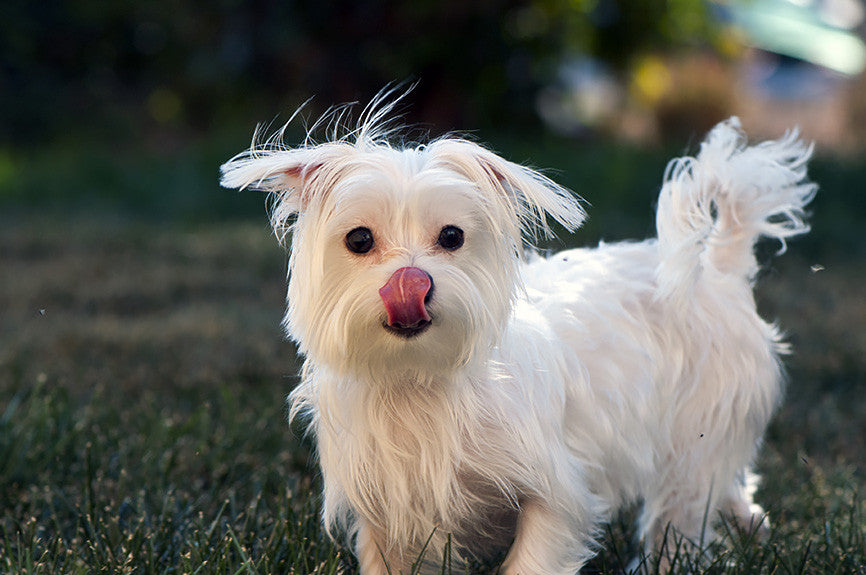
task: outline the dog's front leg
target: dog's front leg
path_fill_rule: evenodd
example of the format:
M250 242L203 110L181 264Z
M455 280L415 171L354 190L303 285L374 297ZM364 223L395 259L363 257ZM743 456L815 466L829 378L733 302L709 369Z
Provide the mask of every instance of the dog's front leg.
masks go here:
M399 563L399 558L393 553L389 553L385 543L385 539L378 530L366 521L360 519L355 545L361 575L387 575L391 573L400 573L402 567Z
M575 529L575 517L568 517L563 509L555 510L542 500L532 499L521 505L515 539L502 567L502 572L506 575L575 575L591 553L586 540L587 532L582 529Z

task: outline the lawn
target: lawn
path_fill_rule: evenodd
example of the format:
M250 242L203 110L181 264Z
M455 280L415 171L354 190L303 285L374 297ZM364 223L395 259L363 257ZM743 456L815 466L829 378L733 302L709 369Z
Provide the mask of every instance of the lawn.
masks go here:
M13 176L0 177L0 569L9 573L353 573L352 555L324 535L319 527L316 467L310 444L286 424L285 397L296 380L297 356L278 328L284 304L285 255L268 231L261 198L253 194L239 196L215 187L218 162L235 150L210 149L185 162L72 157L40 183L31 177L41 167L39 157L13 158ZM866 361L866 243L859 239L866 212L856 192L864 183L864 167L824 159L812 173L824 187L814 207L815 230L809 238L792 242L788 254L770 261L758 285L759 306L766 317L779 319L793 345L787 399L771 426L757 466L765 478L757 498L772 515L771 536L765 543L733 531L707 573L866 573L866 471ZM517 160L560 169L553 175L581 192L592 204L590 225L571 244L651 234L653 198L667 153L606 147L571 149L552 141L537 148L504 138L495 145ZM627 514L613 523L589 572L615 573L633 551ZM33 198L40 185L51 187L50 201Z

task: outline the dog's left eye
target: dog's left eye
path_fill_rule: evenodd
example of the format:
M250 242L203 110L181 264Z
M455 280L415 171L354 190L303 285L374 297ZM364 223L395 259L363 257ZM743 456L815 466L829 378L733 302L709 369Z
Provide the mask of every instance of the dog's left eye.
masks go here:
M439 235L437 243L444 249L451 251L458 249L464 244L464 234L463 230L455 226L448 225L442 228Z

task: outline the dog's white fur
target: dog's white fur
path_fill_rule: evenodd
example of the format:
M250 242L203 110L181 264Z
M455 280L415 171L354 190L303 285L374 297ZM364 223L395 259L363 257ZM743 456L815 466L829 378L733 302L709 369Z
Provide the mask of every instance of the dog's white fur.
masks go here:
M524 256L523 237L548 233L547 214L571 230L585 218L579 201L551 180L464 139L444 138L419 146L391 146L387 130L378 130L388 106L368 115L355 132L325 143L289 148L275 140L253 147L222 166L224 187L261 189L275 194L272 224L280 237L292 234L286 327L306 358L301 383L290 395L292 415L307 414L317 442L324 486L323 520L329 531L343 531L353 539L364 575L407 570L426 546L426 557L440 560L449 540L453 555L484 557L505 549L504 574L573 574L592 556L599 524L626 503L644 501L638 531L650 550L662 548L668 530L696 543L712 538L706 514L728 513L744 524L758 525L764 516L751 497L750 465L781 394L780 354L786 352L777 329L757 316L751 287L758 267L752 250L759 235L781 240L808 230L802 211L817 189L804 178L810 151L794 134L749 147L735 117L713 129L697 156L677 159L668 166L658 203L658 239L571 250L547 257ZM385 309L378 290L403 266L422 268L433 280L430 329L410 339L384 329ZM372 231L376 244L368 254L353 254L344 245L345 234L361 225ZM451 252L436 244L443 226L457 226L465 232L465 245Z

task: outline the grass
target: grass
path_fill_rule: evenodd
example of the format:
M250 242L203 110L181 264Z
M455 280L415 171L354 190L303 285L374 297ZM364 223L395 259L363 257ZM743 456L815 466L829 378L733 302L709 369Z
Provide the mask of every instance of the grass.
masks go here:
M352 573L356 567L350 553L323 534L317 517L318 482L310 445L286 424L285 396L294 383L297 364L294 347L283 339L278 325L284 306L285 256L269 234L264 217L234 217L262 210L262 198L221 192L213 186L220 150L200 152L186 182L154 159L99 168L123 175L111 185L139 189L129 203L116 189L81 195L73 190L107 185L80 175L73 157L68 162L69 189L56 191L49 214L17 184L0 188L0 349L0 573ZM792 244L790 253L772 261L757 289L763 315L780 320L794 346L787 399L771 426L757 466L765 478L757 498L772 514L771 536L764 543L733 529L711 563L696 566L683 556L680 569L716 573L866 573L866 517L863 500L866 474L858 464L866 460L866 301L862 296L866 270L857 228L864 214L851 200L863 179L862 167L818 164L829 180L817 202L813 236ZM568 181L592 202L592 225L577 241L594 241L603 229L608 240L651 233L652 188L664 164L659 153L597 152L580 165L582 182ZM608 527L602 551L586 572L616 574L635 552L627 513ZM541 145L542 164L570 168L554 143ZM39 162L33 157L12 161L18 179ZM518 142L504 142L516 160L532 157ZM163 175L172 182L168 190L146 194ZM597 191L610 174L609 197ZM212 205L202 200L207 194L224 195Z

